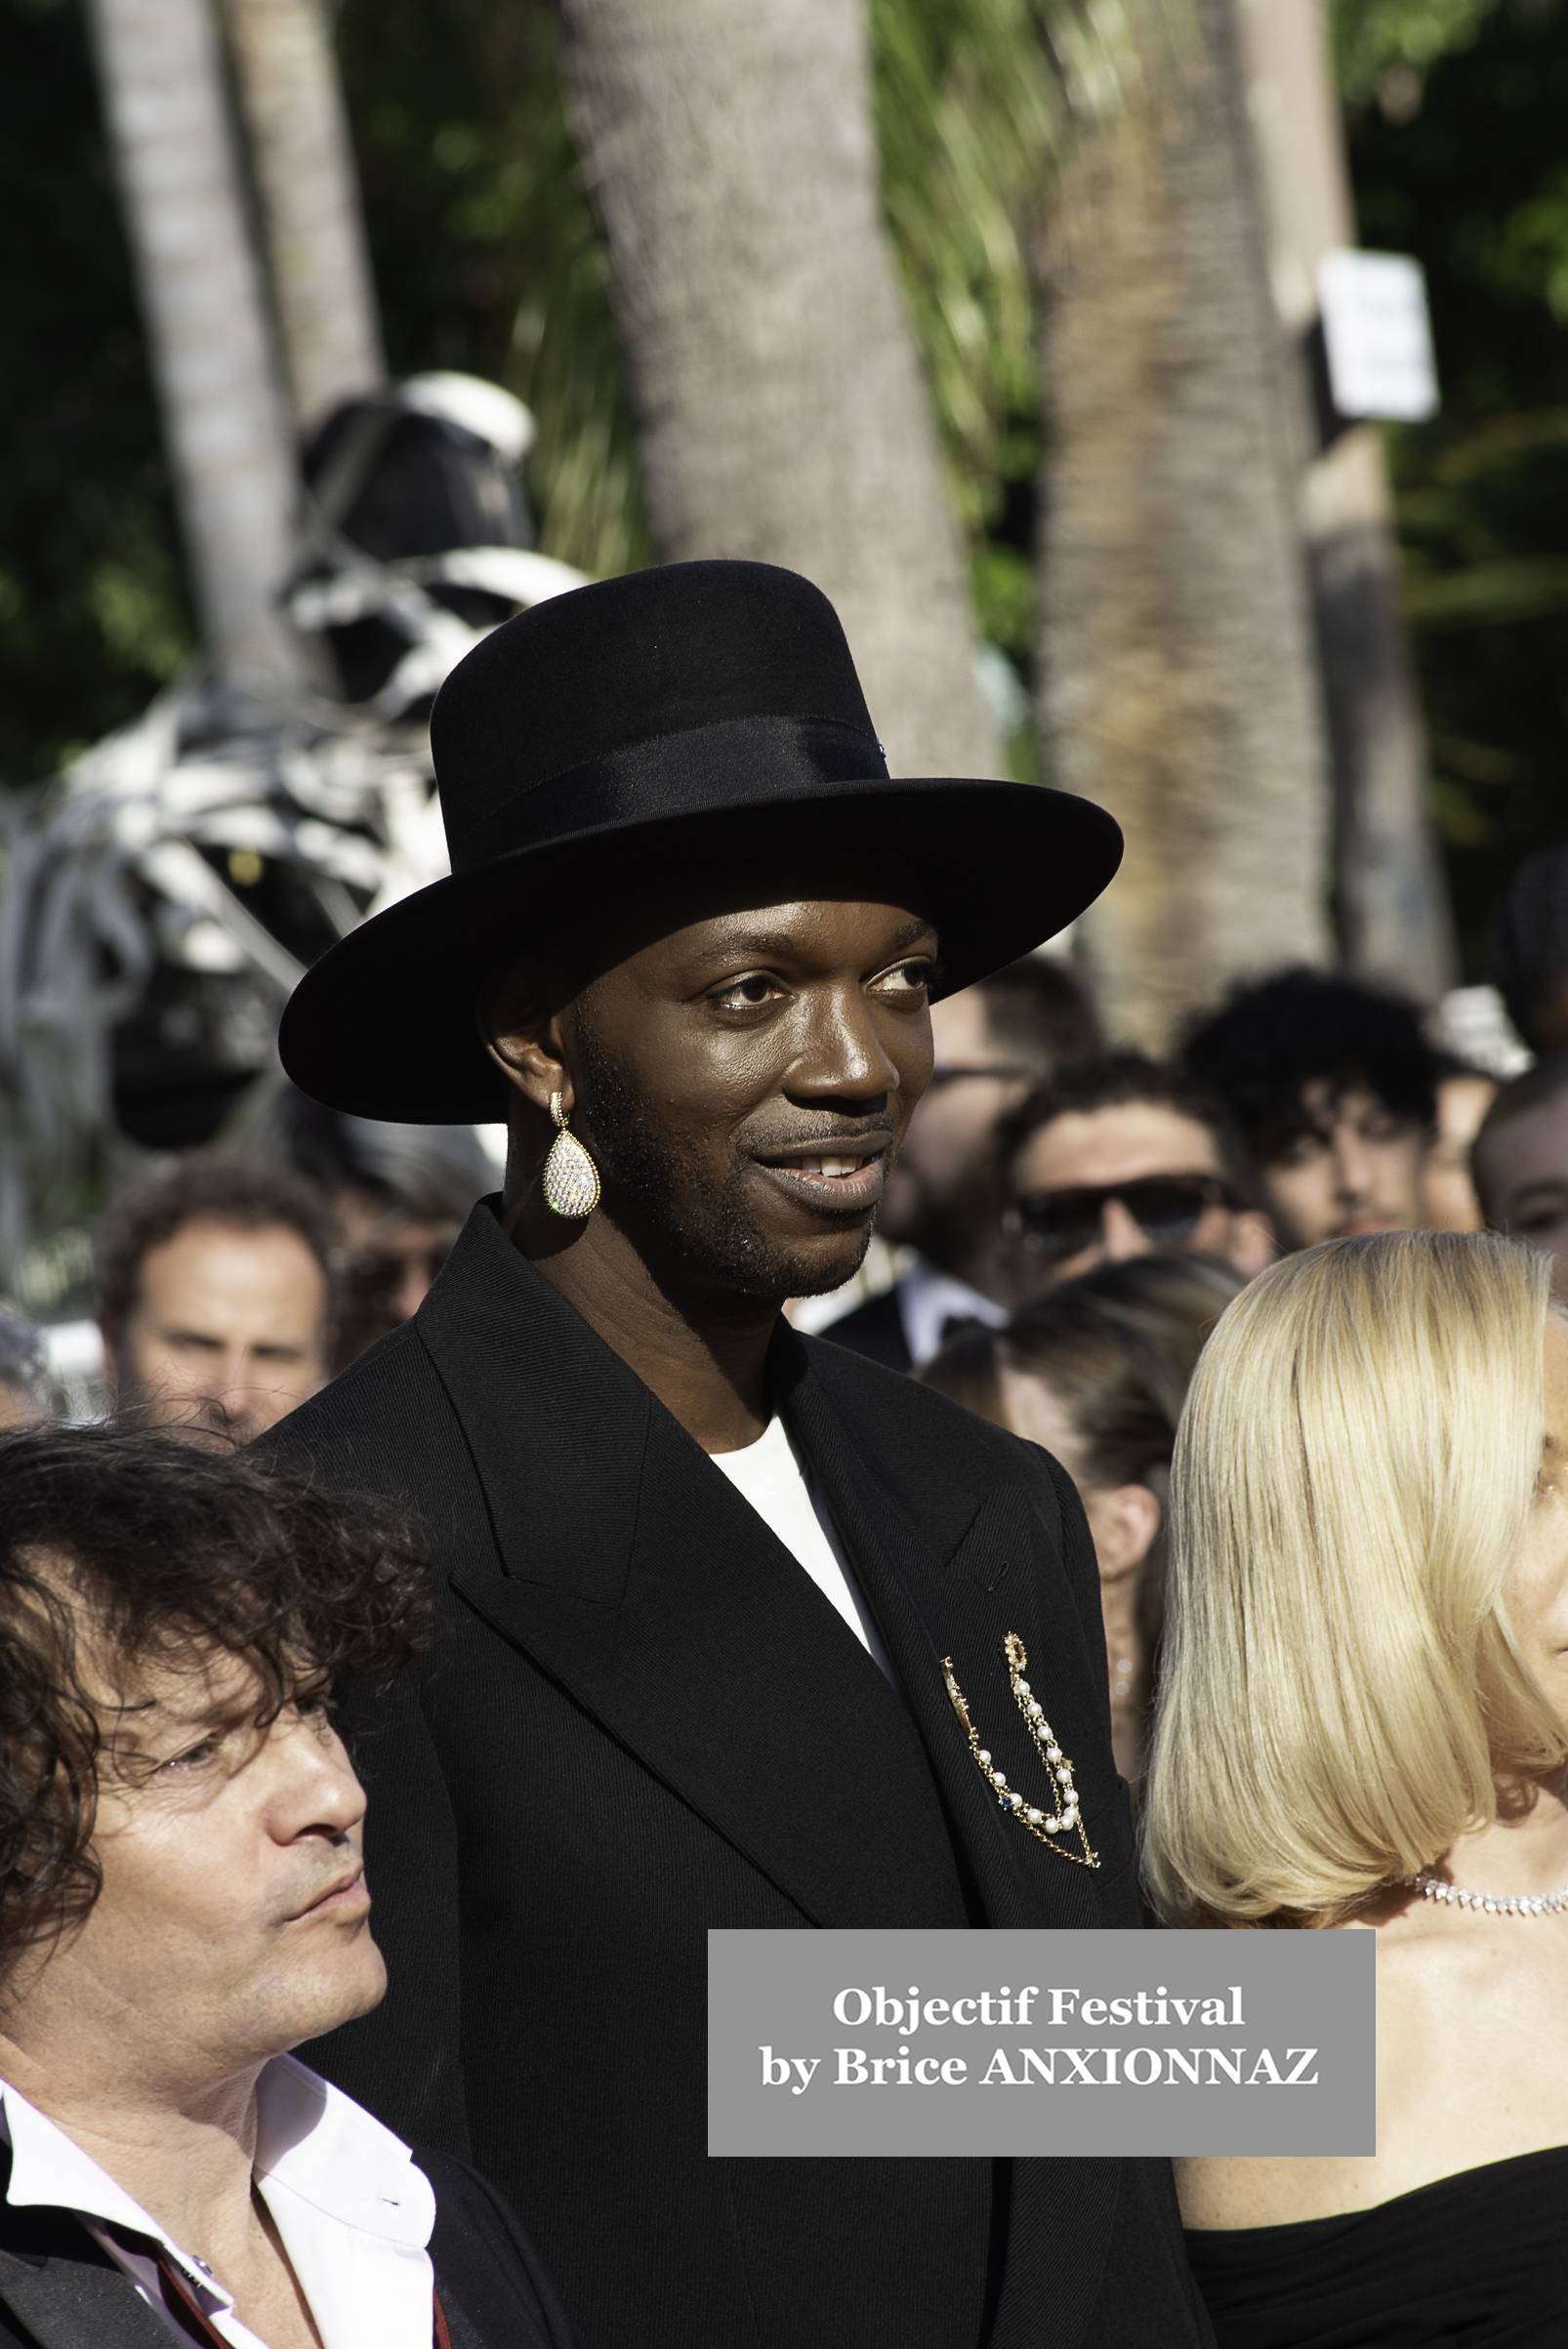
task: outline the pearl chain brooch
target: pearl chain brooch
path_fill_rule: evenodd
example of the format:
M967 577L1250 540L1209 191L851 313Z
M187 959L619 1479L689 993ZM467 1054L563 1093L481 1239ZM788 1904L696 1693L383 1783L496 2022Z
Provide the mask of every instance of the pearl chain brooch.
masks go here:
M1073 1864L1098 1869L1099 1860L1089 1844L1075 1787L1072 1762L1062 1751L1024 1673L1027 1664L1026 1648L1016 1633L1009 1631L1001 1646L1008 1667L1012 1693L1052 1785L1050 1811L1028 1804L1022 1793L1009 1787L1006 1775L994 1766L991 1752L982 1747L948 1656L941 1666L949 1697L967 1736L975 1763L998 1798L999 1806L1046 1847ZM1081 1850L1075 1852L1052 1838L1075 1834Z

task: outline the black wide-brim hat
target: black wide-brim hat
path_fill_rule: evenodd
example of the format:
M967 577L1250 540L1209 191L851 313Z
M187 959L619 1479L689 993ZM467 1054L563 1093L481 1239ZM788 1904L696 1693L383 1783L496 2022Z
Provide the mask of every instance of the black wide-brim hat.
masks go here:
M805 578L773 566L734 560L661 565L574 591L528 609L485 638L453 671L434 704L431 736L452 873L362 924L317 962L296 988L281 1021L280 1057L295 1085L326 1106L372 1119L447 1125L502 1119L512 1091L485 1052L475 1022L475 998L486 979L573 914L726 850L840 860L846 843L885 842L938 928L942 993L950 993L1013 961L1062 928L1101 892L1121 860L1121 832L1106 811L1070 794L1005 781L889 777L839 620L827 598Z

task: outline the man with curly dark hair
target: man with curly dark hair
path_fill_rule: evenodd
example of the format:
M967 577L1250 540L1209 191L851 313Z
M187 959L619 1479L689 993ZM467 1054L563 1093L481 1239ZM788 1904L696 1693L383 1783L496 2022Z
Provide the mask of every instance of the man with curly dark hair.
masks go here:
M475 2174L447 2156L418 2156L287 2050L374 2007L386 1990L360 1851L364 1797L330 1715L335 1691L351 1669L385 1678L423 1641L425 1564L404 1524L387 1507L351 1510L252 1463L159 1438L79 1427L0 1436L0 2344L99 2344L150 2349L170 2338L259 2349L559 2349L571 2337L516 2222Z
M1427 1220L1420 1186L1434 1133L1440 1058L1424 1034L1419 1010L1407 998L1351 976L1302 968L1240 987L1187 1037L1185 1065L1224 1102L1257 1166L1261 1197L1285 1249L1304 1248L1335 1237L1424 1226Z

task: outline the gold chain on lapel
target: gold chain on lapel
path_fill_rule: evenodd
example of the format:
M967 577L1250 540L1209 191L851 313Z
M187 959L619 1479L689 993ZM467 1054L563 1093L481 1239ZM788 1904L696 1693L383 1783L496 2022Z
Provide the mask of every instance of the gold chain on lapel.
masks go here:
M1075 1790L1072 1763L1062 1752L1026 1677L1027 1654L1021 1639L1010 1630L1001 1646L1008 1666L1012 1692L1034 1743L1053 1783L1052 1812L1029 1806L1021 1794L1009 1788L1005 1775L994 1767L990 1751L982 1748L949 1657L943 1659L942 1669L950 1700L966 1733L977 1767L998 1796L1000 1807L1048 1848L1072 1864L1098 1869L1099 1860L1089 1844ZM1082 1856L1052 1839L1076 1830Z

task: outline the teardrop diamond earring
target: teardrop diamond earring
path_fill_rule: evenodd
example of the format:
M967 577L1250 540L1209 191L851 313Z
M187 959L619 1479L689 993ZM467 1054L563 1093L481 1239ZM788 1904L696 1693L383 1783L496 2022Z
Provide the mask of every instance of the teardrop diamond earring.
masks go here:
M546 1203L555 1214L583 1220L594 1212L601 1196L598 1173L585 1146L567 1130L567 1123L561 1107L562 1095L558 1091L551 1095L550 1111L558 1133L543 1169L543 1187Z

